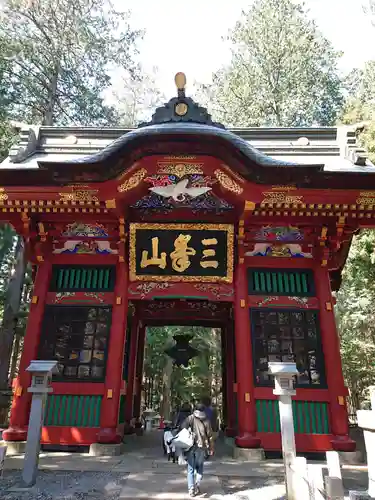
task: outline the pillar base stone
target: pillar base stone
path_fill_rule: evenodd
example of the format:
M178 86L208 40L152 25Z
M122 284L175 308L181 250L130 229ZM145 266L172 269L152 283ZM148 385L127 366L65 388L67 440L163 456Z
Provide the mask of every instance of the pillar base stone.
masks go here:
M17 455L26 453L25 452L26 446L26 441L4 441L4 443L7 447L7 456Z
M91 456L118 456L123 454L125 450L125 447L123 443L115 444L109 444L93 443L90 445L89 454Z
M348 436L334 436L332 437L331 442L333 450L337 451L350 452L354 452L356 449L356 442L353 440Z
M266 458L265 457L264 450L261 448L240 448L236 446L235 445L233 455L235 459L245 461L257 462L262 461Z
M261 444L261 440L258 438L253 434L245 432L245 433L239 435L235 437L235 443L237 447L242 448L249 448L251 449L256 448L254 449L259 448Z
M340 461L341 464L346 465L356 465L363 464L364 462L364 458L361 452L362 451L357 450L355 451L347 452L343 451L339 451L338 453Z

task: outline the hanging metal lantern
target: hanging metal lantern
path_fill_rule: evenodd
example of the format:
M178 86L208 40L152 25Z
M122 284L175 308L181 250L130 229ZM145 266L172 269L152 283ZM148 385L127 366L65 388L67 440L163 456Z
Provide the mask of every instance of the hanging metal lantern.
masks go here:
M193 335L177 335L173 337L176 343L173 347L169 348L164 351L167 355L173 359L174 365L179 366L183 366L187 367L190 360L198 354L198 351L189 344L193 337Z

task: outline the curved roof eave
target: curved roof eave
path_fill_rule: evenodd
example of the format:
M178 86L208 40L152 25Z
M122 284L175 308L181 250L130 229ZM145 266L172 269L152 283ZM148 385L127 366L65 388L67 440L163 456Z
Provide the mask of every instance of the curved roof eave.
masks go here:
M302 167L320 171L324 168L323 164L316 165L312 164L308 165L289 162L274 159L266 155L250 145L247 141L227 130L213 126L194 123L166 123L160 124L150 125L133 130L120 137L107 146L101 151L90 156L62 162L61 164L67 165L96 165L107 162L110 158L117 159L117 157L136 147L139 142L145 139L155 139L159 136L170 139L185 137L187 139L195 136L199 136L205 139L211 139L226 143L233 149L237 150L244 158L244 159L263 167ZM40 161L38 163L41 168L56 168L56 162Z

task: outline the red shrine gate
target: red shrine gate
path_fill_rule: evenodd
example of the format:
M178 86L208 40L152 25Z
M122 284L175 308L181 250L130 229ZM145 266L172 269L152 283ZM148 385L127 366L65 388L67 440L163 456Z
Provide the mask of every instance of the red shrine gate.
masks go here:
M236 436L236 446L278 450L281 446L276 399L267 369L268 361L296 361L298 371L294 411L298 451L353 450L356 444L349 438L346 402L347 391L343 380L331 289L337 289L353 234L358 228L374 223L375 167L360 167L346 159L343 166L327 171L322 163L302 164L274 159L254 149L247 141L213 122L207 112L195 104L180 87L178 96L156 112L151 123L129 132L92 157L61 161L38 157L38 168L28 168L28 164L1 169L0 218L12 224L24 237L28 255L36 271L33 296L18 379L14 381L14 394L9 429L2 434L7 441L21 441L26 439L31 397L27 390L31 377L25 370L33 358L58 360L58 369L47 404L42 440L46 444L66 444L118 443L131 419L139 412L145 326L156 322L193 321L221 324L224 348L223 381L227 433ZM312 141L327 133L319 129L311 133ZM271 134L284 136L287 132L278 128Z

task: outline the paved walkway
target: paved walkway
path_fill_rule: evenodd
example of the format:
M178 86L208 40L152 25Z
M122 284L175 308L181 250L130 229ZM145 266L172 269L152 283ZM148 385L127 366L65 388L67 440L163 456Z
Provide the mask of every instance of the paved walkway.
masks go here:
M20 473L23 462L23 456L7 457L4 476L0 483L0 499L5 500L124 500L142 498L162 500L182 500L187 498L186 468L167 462L163 454L161 443L161 433L154 432L147 436L127 438L127 452L119 457L91 457L87 454L61 453L41 453L39 465L40 471L36 486L27 490L22 489ZM216 456L205 464L204 488L201 498L242 500L280 500L286 497L283 476L283 465L281 460L258 462L238 462L230 458L230 450L224 443L219 441ZM346 490L352 489L365 490L367 486L367 469L363 466L352 467L344 466L343 471L344 482ZM314 468L324 466L316 462Z

